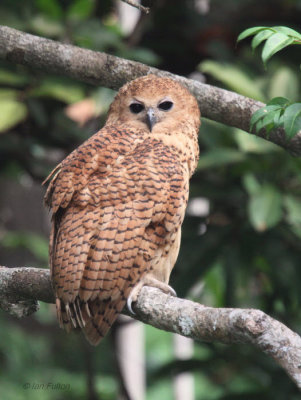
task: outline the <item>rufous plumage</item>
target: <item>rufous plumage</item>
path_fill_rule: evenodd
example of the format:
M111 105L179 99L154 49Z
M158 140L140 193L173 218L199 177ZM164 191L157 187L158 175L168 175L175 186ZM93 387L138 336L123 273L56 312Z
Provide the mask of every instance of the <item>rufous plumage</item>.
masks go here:
M177 259L180 245L181 229L189 194L189 180L197 165L199 151L197 139L200 122L200 114L196 100L187 89L172 79L148 75L132 81L122 87L111 104L105 126L75 150L56 167L46 180L51 180L45 196L45 202L52 212L52 228L50 238L50 265L58 318L61 326L68 331L80 326L89 342L95 345L103 338L127 302L130 311L143 285L155 286L167 293L175 294L168 284L170 273Z

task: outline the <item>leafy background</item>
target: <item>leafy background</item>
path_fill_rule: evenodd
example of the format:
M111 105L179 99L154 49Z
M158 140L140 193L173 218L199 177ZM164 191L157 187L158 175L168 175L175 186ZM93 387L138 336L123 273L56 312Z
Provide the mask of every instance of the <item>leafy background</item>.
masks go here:
M209 205L209 215L203 216L188 211L184 224L181 252L170 281L179 296L219 307L248 307L259 308L301 334L300 291L301 279L300 256L301 220L301 162L276 146L235 129L203 119L199 139L201 155L197 171L191 182L191 199L203 198ZM38 35L136 60L229 89L265 102L274 97L286 97L292 102L300 101L300 47L288 47L273 57L265 70L258 53L252 54L249 39L235 45L239 33L252 26L288 26L300 32L301 1L211 0L209 11L201 11L205 2L186 0L161 0L151 2L152 11L149 16L141 16L134 31L129 36L122 32L113 1L73 0L3 0L0 5L0 23ZM60 160L102 126L108 106L114 95L112 91L0 61L0 212L1 264L9 266L37 266L47 268L47 240L49 225L48 216L42 207L43 189L40 184L47 174ZM42 303L40 311L30 318L19 320L0 313L0 374L1 396L5 399L115 399L120 389L120 382L114 349L117 325L109 336L95 349L88 346L79 335L67 335L58 329L53 307ZM182 370L192 371L196 379L196 399L298 399L297 389L281 369L271 360L252 347L196 343L192 359L180 361L173 356L171 334L146 327L146 363L140 367L147 371L147 400L172 398L171 378ZM23 390L24 382L65 382L70 384L69 391Z

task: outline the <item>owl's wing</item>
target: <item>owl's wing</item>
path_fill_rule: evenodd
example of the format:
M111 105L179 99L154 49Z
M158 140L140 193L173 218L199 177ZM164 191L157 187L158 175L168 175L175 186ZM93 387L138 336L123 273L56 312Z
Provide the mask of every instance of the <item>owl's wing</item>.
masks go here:
M132 289L146 272L151 270L168 243L171 234L181 226L187 199L187 185L178 167L179 162L174 162L167 148L154 151L149 144L136 149L131 155L121 156L115 163L111 163L105 172L96 167L77 191L74 184L70 183L70 172L66 166L54 179L50 201L53 206L54 216L50 259L54 288L56 293L58 314L62 325L69 329L78 326L82 327L89 341L95 345L105 335L122 309Z

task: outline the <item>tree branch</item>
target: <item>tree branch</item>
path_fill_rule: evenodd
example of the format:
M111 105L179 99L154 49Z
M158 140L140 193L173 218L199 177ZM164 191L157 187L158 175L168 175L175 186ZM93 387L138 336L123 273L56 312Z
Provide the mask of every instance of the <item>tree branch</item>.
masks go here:
M134 309L137 314L136 319L160 329L176 333L200 341L211 342L252 344L271 357L281 366L301 391L301 337L281 323L259 310L247 309L212 308L191 301L169 296L157 289L148 287L144 287L140 293L137 301L134 305ZM37 310L37 300L53 304L54 298L51 286L49 270L33 268L14 268L0 267L0 307L18 317L29 315Z
M144 64L120 58L107 54L64 44L35 36L4 26L0 26L0 59L22 64L32 68L41 69L45 72L65 75L90 84L107 87L117 90L126 82L146 74L152 73L157 75L170 77L182 83L195 95L198 101L202 116L225 124L239 128L250 133L249 129L251 115L265 104L227 90L205 84L150 67ZM260 136L288 150L293 156L301 156L301 132L290 141L286 139L283 129L279 128L271 132L267 135L265 131L260 132Z

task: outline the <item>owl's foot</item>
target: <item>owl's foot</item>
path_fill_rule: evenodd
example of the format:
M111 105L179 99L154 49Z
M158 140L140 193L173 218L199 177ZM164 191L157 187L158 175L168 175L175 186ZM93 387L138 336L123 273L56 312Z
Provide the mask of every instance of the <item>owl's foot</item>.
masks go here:
M138 296L143 286L148 286L157 288L164 292L164 293L169 294L176 297L177 295L175 291L172 287L167 284L160 281L154 278L149 276L145 276L132 290L127 300L127 306L129 311L134 315L136 315L132 308L132 303L137 301Z

